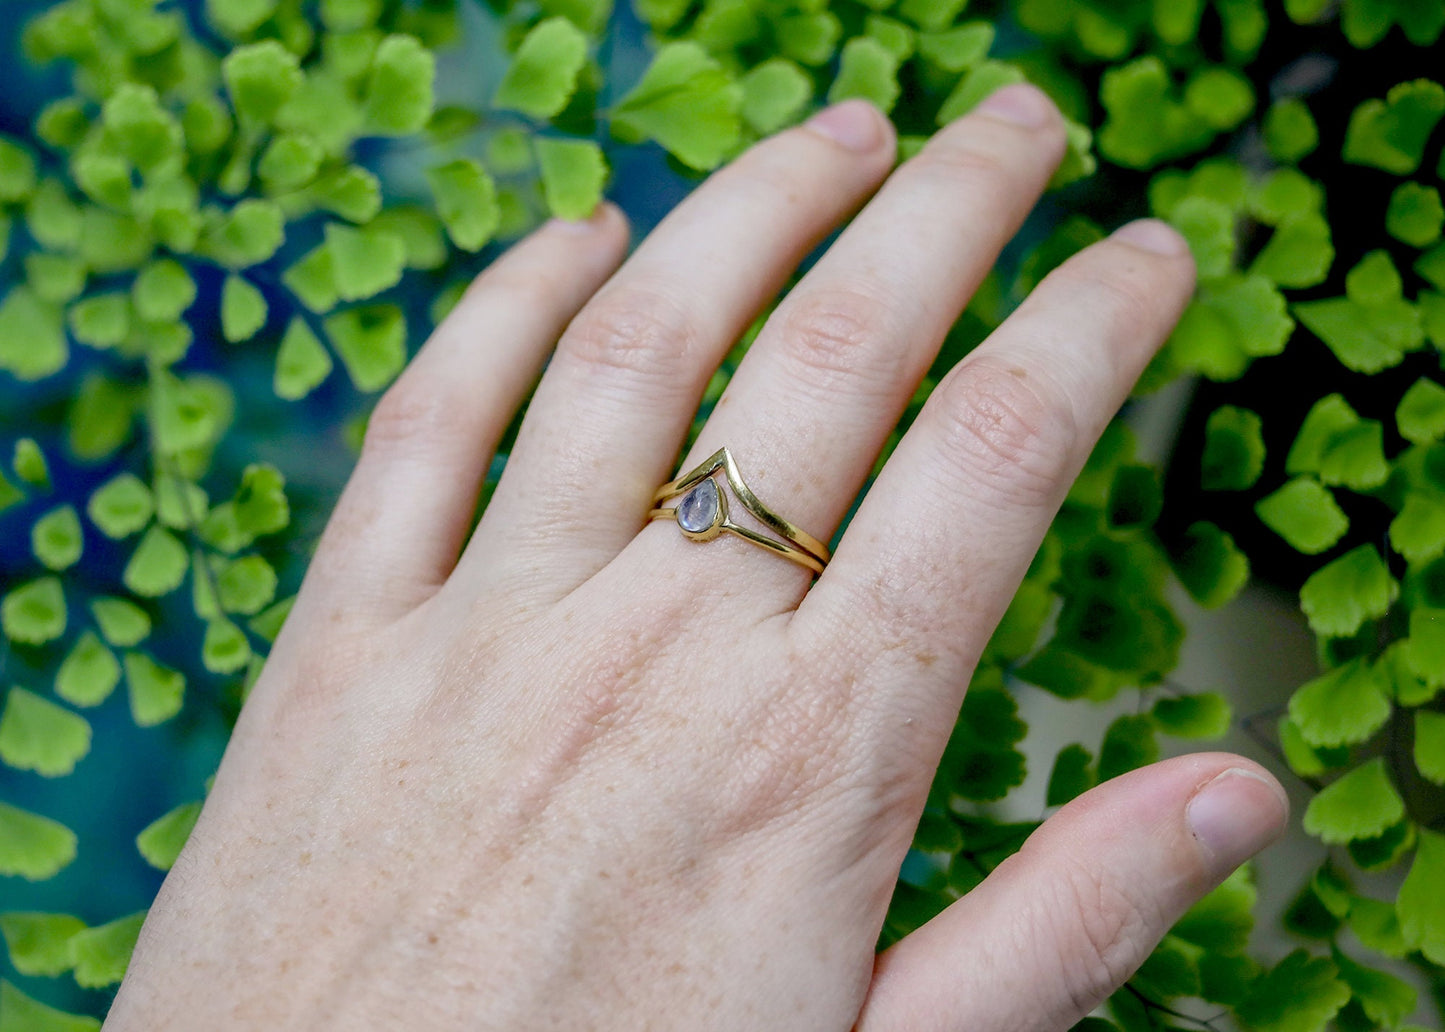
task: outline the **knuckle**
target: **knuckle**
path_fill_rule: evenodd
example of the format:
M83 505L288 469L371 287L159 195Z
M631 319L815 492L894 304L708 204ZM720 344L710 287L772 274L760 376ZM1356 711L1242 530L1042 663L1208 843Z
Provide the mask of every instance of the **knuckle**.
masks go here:
M1081 863L1073 863L1060 883L1065 896L1062 906L1055 911L1076 922L1073 933L1062 941L1066 944L1059 956L1066 984L1079 1013L1087 1013L1128 979L1135 971L1157 938L1152 932L1152 917L1121 881Z
M972 487L987 486L1003 505L1043 506L1051 503L1070 468L1079 430L1070 404L1036 374L995 356L976 356L955 369L936 389L931 405L945 464Z
M678 298L659 292L631 288L608 291L598 296L572 324L559 345L559 354L571 362L595 374L616 375L628 380L669 381L686 372L686 367L698 335L692 315Z
M455 409L447 400L445 393L414 375L404 375L384 393L368 419L363 446L363 455L410 453L424 449L455 417Z
M955 181L959 179L980 179L1003 183L1014 176L1001 141L991 132L982 132L971 126L972 131L939 140L935 145L924 149L908 166L913 175L932 180Z
M777 334L781 351L787 361L797 368L804 382L823 388L838 386L840 381L886 377L892 373L900 350L881 346L896 318L891 305L867 289L834 287L804 291L788 301L780 313Z
M534 267L519 266L501 259L473 278L453 312L461 312L482 308L494 300L513 306L545 309L555 306L560 277L550 278L541 274L541 270Z
M1080 299L1100 314L1107 333L1112 337L1132 337L1138 335L1141 328L1156 326L1161 320L1161 301L1170 295L1162 293L1151 284L1148 270L1132 264L1087 261L1081 259L1067 262L1051 273L1049 278L1072 298Z

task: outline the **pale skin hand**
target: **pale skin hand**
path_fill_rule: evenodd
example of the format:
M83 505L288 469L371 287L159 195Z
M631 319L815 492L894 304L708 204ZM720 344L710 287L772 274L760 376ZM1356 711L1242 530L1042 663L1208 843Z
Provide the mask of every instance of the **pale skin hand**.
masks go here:
M491 266L382 402L289 622L243 713L198 827L155 904L106 1029L800 1030L930 1032L1065 1029L1127 977L1184 909L1281 830L1286 808L1277 783L1249 761L1217 753L1164 762L1104 785L1066 807L980 887L881 957L873 951L888 899L973 665L1091 445L1185 305L1194 272L1181 240L1157 223L1138 223L1070 260L938 387L857 514L822 578L731 536L697 545L668 523L643 524L654 487L673 476L684 434L715 365L809 249L876 191L860 215L776 312L680 469L727 445L762 500L821 538L834 532L950 324L1039 195L1065 148L1061 120L1037 91L1013 86L949 128L889 178L894 143L885 119L857 101L762 143L699 189L622 266L627 228L610 207L583 226L548 225ZM463 540L493 447L555 345L502 481L476 534Z

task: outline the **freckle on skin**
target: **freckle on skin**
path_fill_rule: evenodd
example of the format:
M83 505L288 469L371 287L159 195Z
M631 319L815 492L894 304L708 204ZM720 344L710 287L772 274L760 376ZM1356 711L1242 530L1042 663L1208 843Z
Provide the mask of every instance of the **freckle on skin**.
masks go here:
M1013 376L1020 379L1027 379L1028 375L1027 371L1021 368L1015 367L1011 367L1008 371Z

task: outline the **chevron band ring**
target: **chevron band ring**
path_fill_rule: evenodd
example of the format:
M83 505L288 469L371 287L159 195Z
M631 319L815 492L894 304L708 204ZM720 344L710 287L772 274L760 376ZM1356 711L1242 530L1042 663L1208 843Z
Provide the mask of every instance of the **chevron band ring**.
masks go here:
M822 572L831 555L825 544L766 507L745 483L730 452L724 446L697 467L657 489L648 519L674 519L685 536L694 541L708 541L726 531L818 573ZM716 475L720 471L724 473L726 481L743 508L777 536L773 537L737 523L729 515L728 496L720 489ZM676 505L664 507L661 503L680 498Z

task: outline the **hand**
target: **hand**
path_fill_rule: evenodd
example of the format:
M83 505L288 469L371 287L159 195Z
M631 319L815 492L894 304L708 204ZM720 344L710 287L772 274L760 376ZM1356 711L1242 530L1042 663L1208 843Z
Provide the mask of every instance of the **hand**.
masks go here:
M1039 195L1065 149L1061 118L1035 89L1010 87L946 130L890 177L895 144L884 118L855 101L758 145L695 192L624 263L625 221L609 207L584 225L549 224L489 267L382 402L291 617L244 710L199 824L152 910L107 1029L908 1030L1063 1030L1126 978L1187 906L1278 833L1286 817L1282 791L1259 767L1227 754L1184 757L1117 779L1064 808L983 884L922 929L874 959L883 913L973 666L1091 446L1188 300L1193 268L1183 241L1160 223L1136 223L1071 259L939 385L882 472L822 577L731 535L696 544L670 522L645 522L716 365L805 254L876 190L877 194L772 316L680 468L688 469L726 443L758 497L824 540L835 531L951 323ZM555 344L506 470L479 527L467 539L479 484L495 446Z

